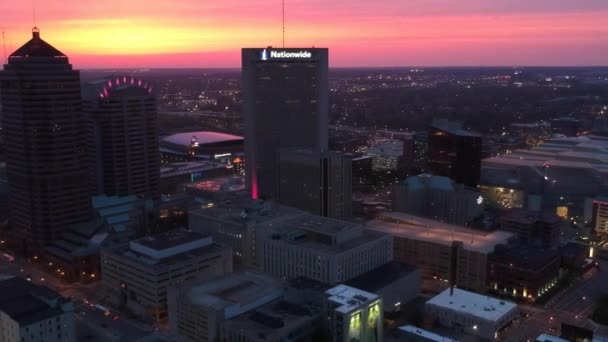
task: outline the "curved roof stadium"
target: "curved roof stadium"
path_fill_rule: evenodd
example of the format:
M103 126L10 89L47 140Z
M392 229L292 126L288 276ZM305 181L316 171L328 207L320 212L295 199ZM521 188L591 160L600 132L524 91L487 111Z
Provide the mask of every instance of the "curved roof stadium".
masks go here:
M112 94L112 92L122 90L129 88L139 88L144 90L151 95L153 89L151 83L147 81L135 78L135 77L124 75L113 75L105 78L87 83L86 87L83 87L83 97L88 100L109 98Z
M185 147L190 147L194 139L200 145L207 145L220 143L234 141L243 141L243 137L229 134L207 131L196 131L194 132L187 132L175 134L162 138L162 143L168 143Z

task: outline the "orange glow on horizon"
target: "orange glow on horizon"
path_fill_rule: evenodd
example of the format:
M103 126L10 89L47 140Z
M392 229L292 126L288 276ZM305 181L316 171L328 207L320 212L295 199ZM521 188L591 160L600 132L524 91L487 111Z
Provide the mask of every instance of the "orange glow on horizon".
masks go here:
M405 5L402 0L378 0L372 3L362 0L352 0L353 6L347 8L331 1L312 0L306 1L288 0L287 44L291 46L307 46L329 47L331 66L538 65L603 65L608 51L608 6L599 10L557 11L522 13L512 11L485 13L439 12L435 15L433 5L415 1L419 5ZM218 5L191 0L172 1L166 0L106 0L102 2L87 0L64 0L58 2L38 3L41 37L64 53L79 68L104 67L239 67L241 47L281 46L280 8L261 0L225 0ZM8 53L15 50L31 37L31 7L27 4L3 1L0 11L6 32ZM476 0L461 0L475 4Z

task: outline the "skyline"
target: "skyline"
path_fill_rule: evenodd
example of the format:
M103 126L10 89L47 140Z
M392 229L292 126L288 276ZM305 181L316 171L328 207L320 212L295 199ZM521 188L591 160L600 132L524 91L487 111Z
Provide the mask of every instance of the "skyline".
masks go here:
M286 18L287 22L286 45L298 47L326 47L330 49L330 66L335 67L427 66L589 66L607 65L604 56L608 55L608 24L604 23L608 12L608 3L601 0L585 0L576 2L541 0L530 3L523 0L503 1L462 0L457 3L447 0L412 0L405 4L398 0L378 0L372 4L364 0L337 0L327 3L321 0L286 0ZM60 3L36 3L36 25L41 28L41 37L69 56L72 63L78 68L240 67L240 48L251 47L281 46L281 3L256 0L246 1L228 0L218 4L203 4L189 0L175 4L168 0L130 1L109 0L104 2L65 0ZM6 2L0 6L0 26L6 31L7 55L29 40L34 22L31 3Z

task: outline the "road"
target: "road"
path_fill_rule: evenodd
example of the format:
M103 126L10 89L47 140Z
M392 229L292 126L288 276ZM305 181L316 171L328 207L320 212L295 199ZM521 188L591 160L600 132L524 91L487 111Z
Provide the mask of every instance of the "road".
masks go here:
M89 284L76 283L72 284L65 284L56 276L61 274L51 265L47 264L43 265L34 261L32 262L18 259L14 262L9 262L4 259L0 259L0 274L8 274L30 279L33 283L51 288L65 297L71 297L75 305L75 313L77 325L77 333L79 340L94 341L120 341L131 342L153 334L161 334L154 333L152 327L146 326L139 322L133 321L119 314L113 313L107 316L89 304L82 302L86 300L95 303L100 293L101 283L97 282ZM0 249L0 253L6 252Z
M597 269L593 268L584 274L582 279L570 288L558 294L543 307L520 305L521 310L530 314L530 316L522 321L518 328L514 330L506 340L514 342L525 341L534 341L535 338L542 333L548 333L559 336L562 323L572 324L589 329L595 329L595 324L587 318L592 312L597 299L608 293L608 287L604 286L608 283L608 261L600 261L601 272Z

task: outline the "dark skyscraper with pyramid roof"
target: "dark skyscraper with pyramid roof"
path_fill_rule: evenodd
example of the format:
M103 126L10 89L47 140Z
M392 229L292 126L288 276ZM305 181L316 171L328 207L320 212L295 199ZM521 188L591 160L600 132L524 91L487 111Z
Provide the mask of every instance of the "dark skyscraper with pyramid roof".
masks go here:
M10 227L15 238L30 247L47 245L54 240L70 225L88 220L91 215L90 194L87 181L86 146L83 116L81 107L80 78L79 72L72 69L67 56L40 38L40 31L34 27L32 39L9 56L8 62L0 73L1 98L10 201Z

